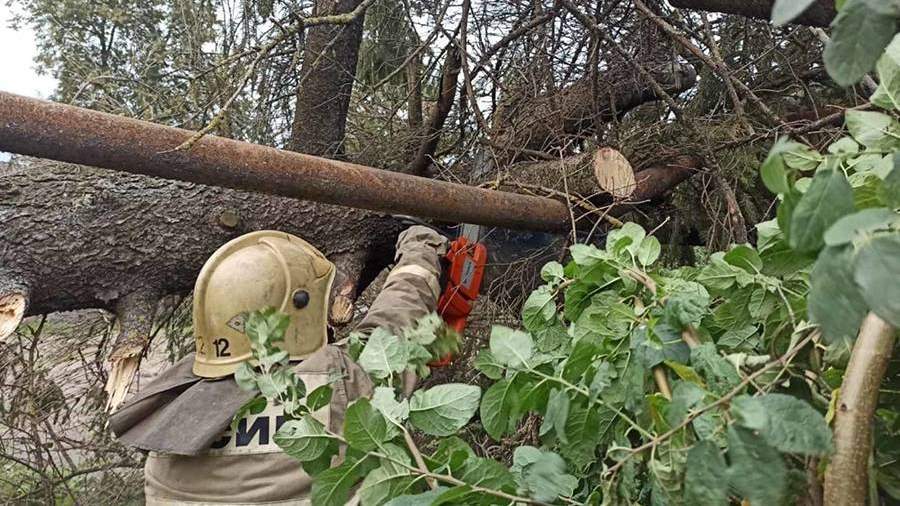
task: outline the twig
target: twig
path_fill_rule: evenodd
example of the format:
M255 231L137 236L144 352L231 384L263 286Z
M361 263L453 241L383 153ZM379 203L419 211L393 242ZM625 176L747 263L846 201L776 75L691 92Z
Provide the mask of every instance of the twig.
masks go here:
M419 470L423 475L427 475L429 472L426 464L420 451L406 428L401 425L400 427L403 433L404 439L408 448L412 454ZM426 481L428 485L432 490L436 490L438 487L434 479L426 476Z

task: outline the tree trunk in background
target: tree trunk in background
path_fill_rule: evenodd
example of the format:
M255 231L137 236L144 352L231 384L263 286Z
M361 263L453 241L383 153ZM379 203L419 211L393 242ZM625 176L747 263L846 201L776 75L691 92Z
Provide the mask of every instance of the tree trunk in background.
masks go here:
M355 78L359 47L361 42L364 20L363 14L349 24L323 25L310 28L306 34L306 41L289 146L290 150L329 157L339 156L343 150L343 141L349 103ZM349 12L358 7L362 0L318 0L315 15L319 16Z
M440 81L438 86L439 92L436 104L422 133L422 140L413 158L403 172L419 176L426 176L427 169L431 164L439 142L445 121L453 105L456 92L458 78L461 68L461 61L459 51L455 46L450 46L442 70ZM418 112L421 124L421 108Z
M669 0L672 5L676 7L694 10L699 10L729 14L734 14L742 16L767 20L771 18L771 13L775 0ZM807 10L792 21L793 23L820 27L828 27L831 21L836 15L834 0L815 0Z

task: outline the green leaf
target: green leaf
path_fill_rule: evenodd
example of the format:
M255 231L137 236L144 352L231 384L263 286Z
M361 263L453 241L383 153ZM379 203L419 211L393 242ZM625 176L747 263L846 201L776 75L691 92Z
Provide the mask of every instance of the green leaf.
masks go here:
M871 9L880 14L889 15L895 17L895 18L900 17L900 0L863 0Z
M492 459L482 458L472 456L465 463L463 474L459 476L461 480L470 485L504 491L515 490L515 481L513 476L505 465Z
M731 350L743 350L747 351L755 349L754 345L757 339L753 339L758 330L755 325L749 324L739 328L730 328L718 338L717 342L718 346Z
M253 343L264 346L268 344L278 342L283 340L285 331L290 323L290 317L283 313L278 312L275 308L269 307L261 310L252 312L247 316L244 330L249 340Z
M396 336L392 335L386 330L382 328L377 328L372 333L359 357L358 363L370 375L378 379L384 379L404 370L407 366L408 354L407 346Z
M895 33L896 21L892 16L881 14L874 10L863 0L848 0L839 12L832 24L833 28L830 41L827 46L824 55L825 65L830 76L841 86L849 86L854 84L873 68L884 48L889 44Z
M874 313L895 327L900 326L900 233L896 232L877 234L859 247L853 266L854 279L864 300Z
M724 458L716 444L707 440L698 442L688 453L686 466L684 499L686 504L710 506L728 505L727 468Z
M241 362L235 371L234 378L239 387L244 390L250 391L258 389L257 382L257 375L252 365L247 362Z
M868 306L862 297L853 278L852 259L852 250L848 247L829 247L822 251L810 274L810 287L807 304L810 321L820 326L827 342L836 342L845 339L855 339L862 320L868 310Z
M503 375L504 365L498 362L489 349L482 349L476 357L473 364L475 368L481 372L490 379L495 380L499 380Z
M887 208L868 208L843 217L827 230L824 237L825 244L829 246L840 246L851 242L860 235L869 234L878 230L888 228L890 224L898 220L898 215Z
M771 393L759 397L739 396L732 403L732 411L740 425L754 431L770 445L782 452L814 456L826 455L833 449L831 432L823 416L803 400L785 394Z
M859 152L859 144L850 137L841 137L841 138L828 146L827 151L833 154L855 154Z
M313 481L311 496L312 503L318 506L342 506L347 503L350 489L372 469L377 465L376 459L365 457L354 461L346 461L340 465L322 472Z
M331 386L326 384L318 387L308 394L306 398L306 403L310 411L316 411L328 405L331 401L333 391L332 390Z
M777 0L772 8L771 19L772 23L778 26L786 24L804 12L809 6L813 4L815 0Z
M438 436L450 436L466 425L478 408L481 392L479 387L475 385L455 384L442 384L426 390L419 390L414 393L410 401L410 422L419 429L428 434Z
M794 210L791 220L789 241L792 248L802 252L813 252L819 250L824 244L824 232L841 217L854 212L853 195L852 190L843 173L835 170L823 170L817 172L809 189L802 197Z
M369 400L361 397L348 407L345 415L344 426L344 437L349 445L355 449L362 451L372 451L381 446L389 437L387 422L383 416L373 408Z
M606 243L606 251L617 255L624 251L628 251L632 257L637 257L639 251L646 234L645 230L638 224L631 222L627 222L621 227L610 231L607 236Z
M604 338L615 340L620 340L629 334L631 324L635 317L633 308L622 302L617 294L613 292L603 292L592 297L589 304L575 320L573 337L577 340Z
M280 427L274 436L274 441L285 453L302 462L313 460L319 457L324 453L332 439L326 432L321 422L308 414L297 420L288 420Z
M737 372L732 364L718 354L715 347L712 343L704 343L691 350L691 362L695 369L705 378L710 391L719 395L723 395L739 384L741 380Z
M659 258L661 251L661 246L659 240L653 236L646 236L641 242L637 254L637 258L641 265L648 266L654 263Z
M549 353L557 350L571 341L572 339L569 335L566 328L557 321L555 324L536 332L534 337L537 350L540 352Z
M729 289L737 283L740 286L745 286L753 281L753 277L746 271L730 264L724 260L725 253L717 252L710 256L710 261L708 265L702 269L695 280L709 289L715 291L724 291Z
M651 368L668 359L684 363L688 363L690 351L688 347L681 338L680 331L663 322L658 322L651 330L643 324L635 328L631 335L631 347L634 351L636 357L644 367Z
M559 451L569 464L572 469L581 473L597 460L598 447L609 443L613 438L615 432L614 428L619 416L612 410L596 404L587 405L577 402L572 402L569 407L569 411L565 427L567 442L560 442Z
M538 501L547 502L554 502L559 496L568 497L573 495L578 483L578 479L571 475L566 473L566 463L558 454L548 451L540 451L539 455L534 461L523 466L523 480L526 484L532 498Z
M900 209L900 153L896 153L893 160L894 167L886 176L880 188L879 195L884 204L894 209Z
M397 425L401 424L408 418L409 412L409 403L407 399L397 402L394 390L388 387L376 387L371 402L372 406L378 410L386 419Z
M533 446L527 445L523 445L515 448L513 455L512 465L509 470L519 478L523 478L522 473L527 466L530 465L539 460L542 454L542 450ZM527 485L524 481L524 479L518 479L522 488L527 488Z
M439 314L432 312L418 319L413 327L404 330L403 334L407 341L425 346L432 344L437 337L440 330L444 325L444 321Z
M550 392L546 410L540 432L543 435L553 429L561 443L568 443L565 427L569 412L570 400L567 394L564 390L554 389Z
M485 430L494 440L500 441L503 436L514 431L520 415L520 396L514 381L507 379L502 379L490 387L485 393L480 406L480 417Z
M682 422L688 414L689 411L700 403L705 397L707 393L704 389L692 382L682 381L677 381L672 390L672 399L665 411L665 420L669 427L673 427Z
M845 113L846 128L857 142L871 149L891 149L897 147L898 139L890 134L896 135L900 129L895 119L888 115L880 112L849 110Z
M798 146L791 150L784 153L783 156L785 165L790 168L801 171L811 171L817 168L823 160L822 155L808 146L799 143Z
M632 360L627 362L627 366L618 371L618 380L600 394L603 401L612 406L619 407L623 406L627 409L633 410L643 402L647 373L646 369L642 367L638 360Z
M506 327L496 325L492 327L490 339L490 350L494 358L500 363L504 365L517 368L527 366L528 360L532 357L534 345L533 340L529 334Z
M740 498L748 499L751 505L781 505L787 493L787 469L780 454L760 437L747 429L730 425L727 430L729 466L727 472L729 483Z
M431 506L440 495L449 490L447 487L439 486L437 488L423 493L411 495L403 495L395 497L383 505L385 506Z
M565 278L563 266L559 263L552 260L543 266L540 273L542 279L548 283L553 283L561 281Z
M724 255L724 260L728 263L742 269L752 274L755 274L762 270L763 264L757 251L751 247L746 245L737 245Z
M593 363L599 350L594 340L585 338L578 341L565 360L562 371L562 377L567 381L577 383L591 364Z
M267 405L266 397L258 396L251 399L239 408L232 418L231 427L232 432L236 431L237 424L244 418L249 415L255 415L263 412Z
M692 367L676 362L667 360L663 362L675 372L678 377L683 380L691 383L700 387L705 387L705 383L698 373Z
M790 228L795 208L804 194L799 193L796 189L792 189L790 192L783 194L781 201L778 206L776 212L776 220L778 225L784 236L786 241L790 241L791 232Z
M891 110L900 110L900 37L895 36L891 43L887 47L885 52L879 59L876 67L879 79L879 86L870 98L870 102L875 105L884 109Z
M690 281L685 281L673 278L672 282L666 284L666 304L663 311L667 323L676 329L681 330L689 325L698 326L703 318L709 311L709 293L701 284Z
M590 267L609 258L606 253L591 245L581 244L575 244L570 247L570 252L573 260L579 267Z
M531 293L523 305L522 310L522 317L524 326L527 330L536 331L545 328L554 320L556 313L556 304L554 298L554 290L548 285L543 285Z
M412 488L418 480L410 474L409 470L386 459L382 459L382 465L368 473L359 488L358 493L362 506L377 506L383 504L393 497L401 496ZM391 452L392 457L399 461L408 463L409 458L397 447L391 445L395 450Z
M340 453L340 446L337 440L332 440L326 447L324 452L317 458L303 462L301 468L314 479L321 473L331 468L333 458Z

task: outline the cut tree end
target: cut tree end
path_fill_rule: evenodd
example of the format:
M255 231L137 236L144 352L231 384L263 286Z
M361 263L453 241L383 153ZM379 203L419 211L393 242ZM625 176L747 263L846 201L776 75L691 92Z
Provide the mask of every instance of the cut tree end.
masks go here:
M617 150L610 148L602 148L596 151L593 161L594 174L600 188L607 192L617 199L624 199L629 197L634 193L636 186L634 171L629 161Z
M4 339L14 332L23 318L27 307L27 299L24 294L16 293L0 295L0 340Z

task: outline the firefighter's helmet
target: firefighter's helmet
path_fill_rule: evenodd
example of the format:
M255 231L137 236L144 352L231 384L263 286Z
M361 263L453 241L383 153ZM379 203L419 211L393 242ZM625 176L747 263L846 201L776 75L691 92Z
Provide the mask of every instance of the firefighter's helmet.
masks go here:
M274 231L258 231L243 235L223 245L207 260L196 281L193 303L193 325L196 344L196 355L192 371L199 376L215 379L232 374L242 362L251 358L250 341L244 333L244 324L247 313L267 307L274 307L290 316L291 320L281 346L294 361L305 358L326 345L328 302L336 268L320 251L305 241L290 234Z

